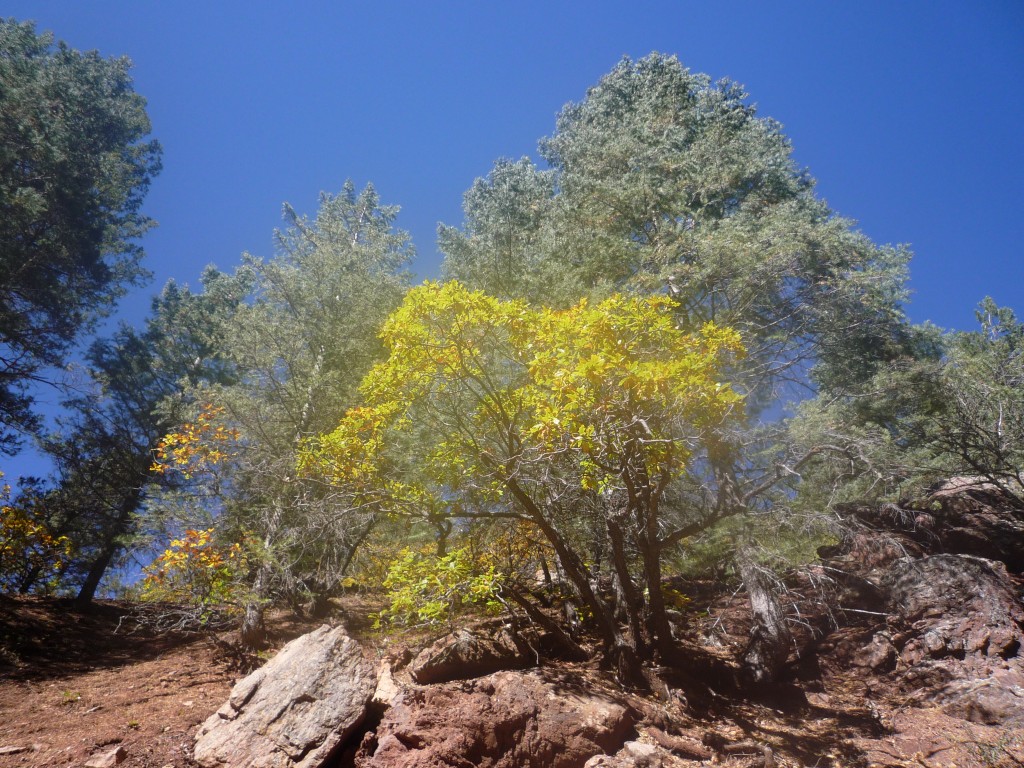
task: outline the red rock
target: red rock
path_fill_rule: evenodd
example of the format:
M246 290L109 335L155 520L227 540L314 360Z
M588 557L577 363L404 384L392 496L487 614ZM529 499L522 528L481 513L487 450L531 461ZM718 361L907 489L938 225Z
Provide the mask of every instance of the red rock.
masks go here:
M548 678L542 669L528 672L503 671L470 682L425 687L407 691L403 700L386 713L374 738L366 739L355 760L358 768L433 768L442 766L473 765L482 768L581 768L592 755L617 752L633 729L635 716L628 704L602 694L590 693L586 681Z

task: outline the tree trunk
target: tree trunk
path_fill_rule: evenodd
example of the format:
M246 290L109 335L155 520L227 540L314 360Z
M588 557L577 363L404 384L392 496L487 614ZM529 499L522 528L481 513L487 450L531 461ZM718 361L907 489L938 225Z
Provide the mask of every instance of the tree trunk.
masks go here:
M532 622L542 627L548 633L565 657L575 661L583 661L588 658L587 654L569 635L565 633L557 622L549 617L539 609L525 596L514 589L506 587L504 592L509 598L523 609Z
M42 566L36 565L31 567L19 583L18 592L23 595L28 594L31 589L35 584L37 582L42 571Z
M141 483L132 489L130 494L121 501L116 518L111 525L98 555L91 565L86 578L76 598L76 602L81 606L89 605L93 599L103 576L116 555L123 547L120 539L132 530L132 517L142 501Z
M591 585L586 567L576 551L572 549L552 522L541 511L529 495L513 480L508 480L508 488L551 545L566 576L574 587L584 606L591 611L600 633L605 651L605 658L616 670L620 680L625 683L643 687L647 684L642 672L642 666L635 649L625 639L610 608L596 593Z
M637 653L645 657L648 649L647 639L644 635L642 618L643 612L643 600L630 575L626 559L623 533L618 520L610 517L607 521L607 528L613 560L617 603L621 603L631 632Z
M760 684L773 682L787 659L792 643L792 636L787 626L785 614L776 596L773 582L760 567L741 554L737 563L749 598L754 621L749 642L743 657L744 674L750 682Z
M641 545L641 552L648 594L648 631L654 639L654 644L660 656L664 658L671 656L675 649L675 643L671 630L662 589L662 575L660 553L657 543L645 540Z
M240 633L240 642L245 649L254 650L260 648L266 639L266 631L264 623L264 609L261 601L257 598L246 602Z
M89 605L92 601L102 578L114 557L119 546L111 542L106 545L91 565L85 580L76 598L76 603L82 607Z
M261 648L265 642L267 637L264 621L264 596L266 592L270 575L268 567L264 564L259 564L252 590L245 603L240 631L240 642L244 649L253 650Z

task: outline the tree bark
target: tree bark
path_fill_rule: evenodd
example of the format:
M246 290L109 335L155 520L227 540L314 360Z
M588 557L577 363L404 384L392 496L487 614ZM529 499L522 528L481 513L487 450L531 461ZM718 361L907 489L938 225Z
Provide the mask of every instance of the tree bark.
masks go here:
M252 590L245 603L240 631L240 643L244 649L253 650L260 649L266 640L266 631L264 621L264 597L267 591L270 573L267 564L259 564Z
M654 644L660 656L669 657L675 649L675 643L672 634L662 590L662 574L659 548L656 542L644 541L641 547L641 555L643 561L648 594L648 608L649 614L648 631L654 639Z
M611 547L615 578L617 601L622 603L637 653L644 657L648 650L648 643L644 633L643 616L643 600L630 575L626 559L623 532L617 519L610 517L607 521L607 529Z
M758 684L774 682L786 660L793 642L782 607L777 598L773 582L760 567L744 555L740 555L737 563L749 598L754 621L749 642L743 657L744 674L750 682Z
M42 566L38 565L31 567L19 583L18 592L23 595L28 594L31 589L38 580L42 571Z
M587 654L569 635L564 632L557 622L550 618L539 609L526 597L514 589L506 588L504 593L525 611L530 620L547 631L555 643L566 657L573 660L581 661L587 659Z

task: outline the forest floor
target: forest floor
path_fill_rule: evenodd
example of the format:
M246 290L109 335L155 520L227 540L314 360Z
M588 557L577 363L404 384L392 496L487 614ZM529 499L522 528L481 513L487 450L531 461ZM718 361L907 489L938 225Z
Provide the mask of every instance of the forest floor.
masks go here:
M225 637L187 637L132 630L128 605L101 601L87 611L76 610L70 602L50 599L0 597L0 768L35 766L79 768L120 746L124 751L123 768L188 768L195 729L225 701L234 682L245 673L244 665L226 650ZM681 690L692 689L683 719L672 724L677 732L684 730L707 743L751 741L771 747L778 768L895 766L977 768L1024 765L1024 733L947 717L937 709L905 706L883 675L866 679L820 656L799 665L790 684L758 699L714 695L707 686L679 684ZM269 624L274 648L322 623L279 613ZM367 606L355 597L331 621L342 620L370 649L365 631ZM749 766L764 760L759 753L725 756L722 765ZM727 644L719 649L718 670L725 669L732 653ZM713 661L714 647L693 645L689 650ZM718 628L730 624L727 609L716 616ZM667 711L661 703L651 700L648 712ZM701 763L679 760L678 766L695 766Z

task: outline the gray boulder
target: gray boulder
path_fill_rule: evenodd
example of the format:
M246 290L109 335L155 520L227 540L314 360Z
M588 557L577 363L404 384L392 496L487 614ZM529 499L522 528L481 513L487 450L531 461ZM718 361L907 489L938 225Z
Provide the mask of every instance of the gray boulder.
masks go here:
M362 722L377 681L373 666L364 659L360 647L340 627L332 628L326 625L289 643L271 661L236 684L227 702L201 726L196 738L194 760L203 768L313 768L322 764L334 750L353 734Z

